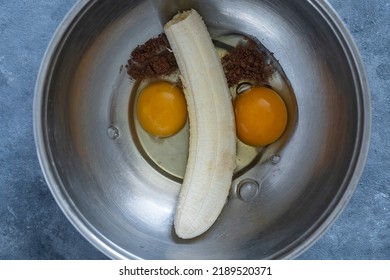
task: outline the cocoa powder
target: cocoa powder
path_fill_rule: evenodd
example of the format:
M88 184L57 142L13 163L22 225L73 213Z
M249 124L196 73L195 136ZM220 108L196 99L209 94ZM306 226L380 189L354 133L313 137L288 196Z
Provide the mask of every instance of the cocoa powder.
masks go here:
M137 46L132 52L129 61L128 59L127 70L128 74L134 79L154 78L159 76L172 74L174 72L179 68L177 64L174 56L170 49L170 46L165 34L160 34L158 37L148 40L145 44Z
M248 81L259 84L266 82L272 75L274 71L272 65L268 64L266 60L267 54L259 50L255 42L248 38L245 44L240 44L221 59L222 64L227 80L229 87L236 85L242 81ZM150 39L144 44L138 46L133 50L126 66L129 76L136 80L138 79L153 78L171 74L178 70L178 66L173 53L170 49L170 45L164 32L157 37Z
M236 85L242 81L250 81L257 84L261 84L266 82L272 75L274 71L274 69L271 64L268 64L266 60L267 54L259 49L254 41L248 38L246 44L240 44L236 47L230 52L222 58L222 63L229 87Z

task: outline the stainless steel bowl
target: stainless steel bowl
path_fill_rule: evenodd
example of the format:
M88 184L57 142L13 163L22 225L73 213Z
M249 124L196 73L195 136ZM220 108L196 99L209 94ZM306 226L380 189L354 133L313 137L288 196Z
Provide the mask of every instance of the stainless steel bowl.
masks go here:
M67 217L86 239L111 258L180 259L267 259L294 258L316 241L335 220L349 200L362 173L369 145L371 115L369 90L363 66L352 38L339 18L326 1L237 0L107 1L79 1L67 16L57 31L45 55L37 82L34 107L34 125L37 148L42 168L53 195ZM234 180L229 200L216 224L205 235L188 241L178 239L173 232L172 217L180 183L155 167L145 159L133 138L128 116L133 84L123 68L133 48L162 32L162 25L178 11L194 7L203 17L213 36L227 32L253 35L278 58L294 90L298 109L297 123L293 134L275 159L257 164ZM259 182L260 188L257 196L245 200L245 194L238 194L239 183L249 178Z

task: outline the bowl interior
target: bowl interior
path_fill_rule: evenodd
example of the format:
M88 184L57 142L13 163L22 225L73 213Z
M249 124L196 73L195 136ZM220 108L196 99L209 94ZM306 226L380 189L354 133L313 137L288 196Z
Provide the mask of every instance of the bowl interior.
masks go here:
M42 80L37 111L40 117L39 146L43 168L54 196L66 215L87 239L111 258L180 259L226 259L290 258L297 255L315 240L335 218L348 200L358 179L364 155L367 126L367 112L363 100L367 98L354 48L345 30L329 6L321 1L273 1L269 0L247 1L226 0L222 1L91 1L78 5L66 19L51 47L41 74ZM141 155L133 138L128 116L134 82L128 78L125 67L131 51L138 45L162 32L162 25L178 11L194 7L202 16L212 36L228 33L248 34L255 37L272 52L283 68L295 93L298 109L297 124L294 132L279 154L281 159L277 164L267 161L252 168L234 180L229 200L216 224L204 235L189 241L179 240L173 232L172 219L180 183L158 172ZM248 203L237 196L234 186L248 177L260 181L261 189L259 195Z

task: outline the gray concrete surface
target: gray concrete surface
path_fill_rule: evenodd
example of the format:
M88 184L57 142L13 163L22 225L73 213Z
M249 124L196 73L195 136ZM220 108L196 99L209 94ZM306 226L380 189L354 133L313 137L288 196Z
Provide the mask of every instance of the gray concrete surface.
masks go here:
M67 220L56 204L45 182L37 159L33 137L32 114L32 107L35 82L41 60L51 37L64 16L77 0L37 0L33 1L11 0L0 0L0 259L106 259L104 255L99 252L82 237ZM373 121L370 153L364 173L350 203L337 221L316 244L299 257L299 259L390 259L390 111L389 105L390 87L390 0L329 0L344 21L355 39L365 64L372 92Z

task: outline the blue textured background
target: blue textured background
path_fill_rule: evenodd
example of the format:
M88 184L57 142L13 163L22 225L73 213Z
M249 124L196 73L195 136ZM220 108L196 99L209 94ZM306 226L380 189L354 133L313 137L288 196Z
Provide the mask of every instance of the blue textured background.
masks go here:
M104 255L99 252L82 237L67 220L56 204L43 178L36 155L33 135L32 116L32 108L35 82L41 60L51 37L65 15L77 0L0 0L0 171L0 259L106 259ZM329 0L344 21L354 37L365 64L371 88L373 112L372 136L370 152L364 173L350 203L337 221L317 243L298 258L303 259L390 259L390 142L389 135L390 111L389 107L390 85L390 0Z

